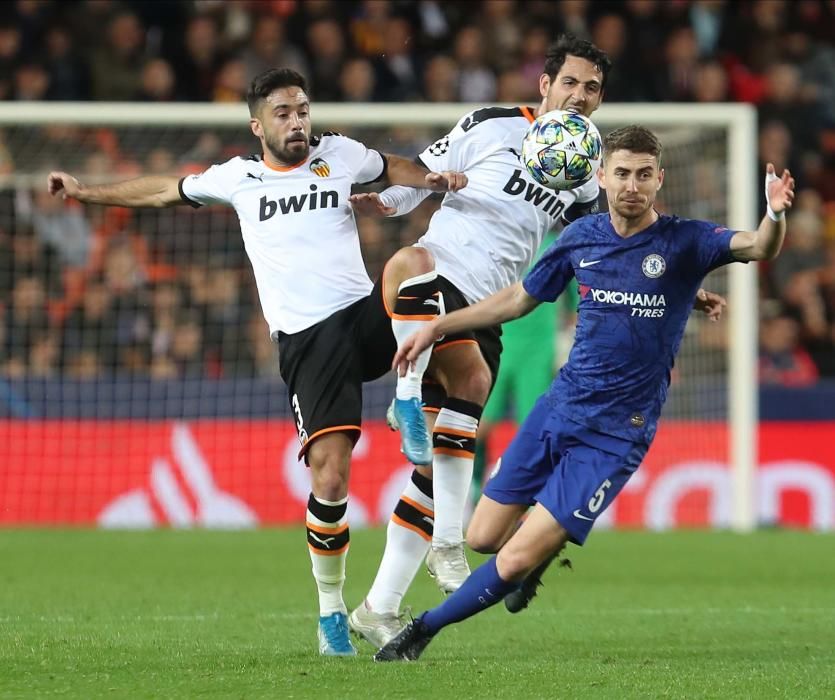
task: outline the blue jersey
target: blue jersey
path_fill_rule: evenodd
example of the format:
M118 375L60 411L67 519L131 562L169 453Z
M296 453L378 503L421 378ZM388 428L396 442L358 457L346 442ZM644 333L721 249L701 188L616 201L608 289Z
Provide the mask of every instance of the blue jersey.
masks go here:
M549 390L548 399L553 411L602 435L648 444L654 436L659 413L666 398L672 368L696 294L706 273L733 260L729 245L734 232L714 223L661 215L655 223L640 232L623 239L613 230L608 213L584 217L568 226L522 282L527 293L541 302L553 302L573 277L577 279L580 297L575 342L568 360Z

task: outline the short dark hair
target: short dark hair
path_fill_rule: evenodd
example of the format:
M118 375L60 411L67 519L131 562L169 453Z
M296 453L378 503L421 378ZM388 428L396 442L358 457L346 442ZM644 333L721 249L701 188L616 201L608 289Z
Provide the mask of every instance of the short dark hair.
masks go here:
M569 55L588 60L602 73L602 82L601 87L605 87L608 75L612 66L611 61L606 53L587 40L581 39L571 34L562 34L548 47L543 72L554 80L565 62L567 56Z
M634 153L648 154L653 155L660 164L662 147L660 142L654 133L645 127L638 125L629 125L615 130L607 134L603 139L603 156L605 161L606 156L618 150L627 150Z
M246 98L251 116L256 113L262 101L268 97L274 90L285 87L296 86L307 92L307 81L300 73L288 68L272 68L254 77L250 84Z

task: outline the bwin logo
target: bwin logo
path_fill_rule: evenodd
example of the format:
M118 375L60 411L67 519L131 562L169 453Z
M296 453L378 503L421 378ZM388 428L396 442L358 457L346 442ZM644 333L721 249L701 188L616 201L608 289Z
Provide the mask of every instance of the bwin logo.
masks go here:
M554 217L558 217L565 207L565 203L555 192L543 188L532 181L522 178L522 169L515 169L503 188L504 192L510 195L517 195L524 194L525 200L542 209L546 213Z
M282 215L325 208L338 208L338 192L327 190L318 193L317 185L311 184L309 193L280 198L276 201L270 200L265 196L260 198L259 220L263 222L273 217L280 208Z

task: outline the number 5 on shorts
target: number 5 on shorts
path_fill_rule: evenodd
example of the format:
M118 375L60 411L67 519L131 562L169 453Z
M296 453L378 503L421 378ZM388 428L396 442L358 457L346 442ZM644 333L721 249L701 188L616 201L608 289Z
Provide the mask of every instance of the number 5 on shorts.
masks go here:
M588 510L593 514L597 513L600 509L606 496L606 490L612 486L611 481L607 478L595 492L594 495L590 500L588 504Z

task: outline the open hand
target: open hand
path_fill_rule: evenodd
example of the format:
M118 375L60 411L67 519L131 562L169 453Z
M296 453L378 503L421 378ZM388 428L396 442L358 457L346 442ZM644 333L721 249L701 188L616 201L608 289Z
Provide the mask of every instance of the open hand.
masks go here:
M781 176L777 176L773 163L767 163L766 170L766 194L768 203L774 213L778 214L786 210L791 208L795 194L795 181L788 169L784 170Z
M368 216L379 216L386 217L396 214L396 208L386 206L381 199L378 193L373 192L369 193L360 193L350 195L348 199L355 212L361 215Z
M468 180L467 176L462 173L454 171L444 171L439 173L431 172L425 176L426 187L436 192L456 192L467 186Z

